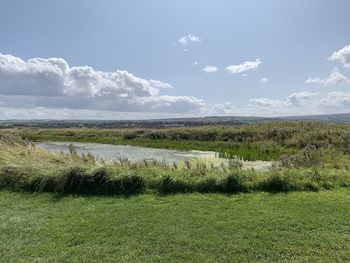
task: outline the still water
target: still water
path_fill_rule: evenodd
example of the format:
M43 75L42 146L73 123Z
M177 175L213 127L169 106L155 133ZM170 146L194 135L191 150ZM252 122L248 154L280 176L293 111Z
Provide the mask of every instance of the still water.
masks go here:
M155 160L169 164L183 160L188 160L194 158L215 158L215 152L205 151L182 151L163 149L140 147L134 146L116 145L92 143L81 143L75 142L72 144L76 147L78 154L86 154L91 153L96 157L101 158L107 161L116 161L120 158L126 158L133 162L145 160ZM70 142L42 142L36 144L38 148L44 149L50 151L60 153L60 152L69 153L69 148Z

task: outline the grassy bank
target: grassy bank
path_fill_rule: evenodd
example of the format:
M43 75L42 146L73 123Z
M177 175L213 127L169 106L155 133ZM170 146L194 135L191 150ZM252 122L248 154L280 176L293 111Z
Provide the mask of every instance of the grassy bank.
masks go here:
M133 196L128 198L61 196L50 194L31 194L0 191L0 257L3 262L257 262L344 262L350 260L349 212L350 196L348 190L311 193L268 194L264 193L244 194L230 196L210 194L193 194L164 196L148 195Z
M0 188L20 191L92 194L127 195L154 192L159 194L180 193L218 193L265 192L314 191L350 187L350 174L347 168L338 169L323 167L319 164L317 152L315 153L313 148L292 161L301 165L314 164L308 168L281 168L270 171L260 172L251 170L247 171L240 170L240 166L235 161L229 162L228 166L215 166L211 163L198 161L194 162L187 161L181 164L167 165L153 161L144 161L132 163L125 159L120 159L113 163L105 163L91 155L81 156L76 153L73 146L70 154L55 154L38 149L30 143L18 137L10 135L0 138Z

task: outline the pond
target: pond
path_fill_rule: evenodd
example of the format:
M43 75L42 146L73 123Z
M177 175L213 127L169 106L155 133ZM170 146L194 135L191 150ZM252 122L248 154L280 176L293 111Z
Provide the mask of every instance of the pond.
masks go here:
M154 160L165 163L171 166L174 162L179 163L180 161L196 159L202 159L215 165L228 165L228 160L226 159L217 158L216 152L210 151L184 151L164 149L122 145L117 145L93 143L82 143L74 142L73 144L79 154L86 154L91 153L96 157L104 160L108 162L116 161L120 158L127 158L129 161L134 162L146 160ZM41 143L36 143L37 147L49 151L59 153L69 153L69 146L72 142L39 142ZM272 169L274 166L279 165L275 162L265 161L243 161L242 164L243 165L242 170L257 170L264 171Z
M215 158L215 152L205 151L181 151L165 149L150 148L134 146L102 144L96 143L82 143L74 142L73 144L79 154L85 154L92 153L96 158L101 158L107 161L116 161L120 158L126 158L132 162L147 160L154 160L168 164L178 163L180 161L185 160L189 160L193 158ZM42 142L36 144L38 148L58 153L62 152L65 153L69 153L69 148L70 142Z

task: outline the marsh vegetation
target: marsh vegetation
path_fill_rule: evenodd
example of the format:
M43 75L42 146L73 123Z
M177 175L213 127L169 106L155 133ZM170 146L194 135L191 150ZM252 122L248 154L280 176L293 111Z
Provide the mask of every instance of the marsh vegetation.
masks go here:
M150 192L163 193L216 192L229 193L265 191L269 192L308 191L346 187L350 185L348 151L345 142L348 138L343 125L326 125L311 123L291 123L287 126L278 123L234 128L216 127L211 130L207 127L201 128L145 131L125 130L110 131L104 130L4 130L1 135L0 168L0 187L5 188L34 191L44 191L65 193L104 194L130 194ZM66 153L50 153L35 146L32 141L45 140L67 140L104 142L114 139L125 144L141 144L164 143L165 148L169 148L169 142L174 143L176 149L183 149L187 143L196 140L199 149L208 143L224 146L218 156L222 156L224 149L236 153L224 155L228 162L219 164L206 160L185 158L180 162L169 162L146 158L131 160L123 156L108 161L88 152L80 154L72 143ZM269 143L276 149L281 149L278 155L267 159L277 159L279 164L267 171L259 171L255 169L242 169L244 156L254 156L253 160L265 152L261 146ZM243 156L239 156L237 149L245 149ZM232 146L233 142L240 147ZM231 140L223 140L230 136ZM299 128L305 132L299 132Z

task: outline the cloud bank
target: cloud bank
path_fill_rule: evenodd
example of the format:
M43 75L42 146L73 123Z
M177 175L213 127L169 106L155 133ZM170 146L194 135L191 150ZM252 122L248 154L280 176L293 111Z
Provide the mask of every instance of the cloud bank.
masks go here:
M158 80L148 80L137 77L131 73L122 70L118 70L113 72L97 71L91 67L87 66L70 67L68 63L62 58L33 58L26 61L11 55L4 55L0 54L0 108L35 108L39 107L60 109L61 108L71 109L128 112L157 112L180 113L197 112L205 105L203 101L195 97L189 96L178 96L160 95L160 89L173 88L169 83L165 83Z
M25 119L43 118L48 119L134 119L201 116L214 115L271 116L316 114L349 112L350 106L350 92L337 91L322 93L304 91L290 94L284 98L252 98L244 105L235 105L230 102L219 104L208 104L197 97L166 95L167 90L175 88L170 84L159 80L140 78L125 70L107 71L99 71L87 66L79 66L71 67L63 58L34 58L26 60L10 55L0 55L0 119L18 118ZM310 78L305 82L309 84L313 83L327 86L349 84L350 80L335 68L328 78ZM241 73L245 74L249 71L256 70L262 62L257 58L255 61L247 61L237 65L228 66L226 70L233 74ZM345 67L349 67L349 45L334 53L329 59L341 61ZM188 34L182 42L186 45L192 42L199 42L200 39ZM206 66L202 71L209 73L219 71L216 66ZM262 77L261 82L265 83L270 80Z

